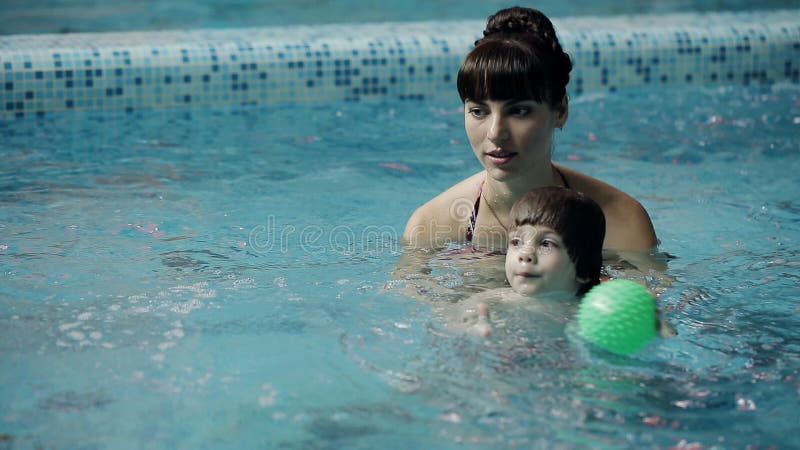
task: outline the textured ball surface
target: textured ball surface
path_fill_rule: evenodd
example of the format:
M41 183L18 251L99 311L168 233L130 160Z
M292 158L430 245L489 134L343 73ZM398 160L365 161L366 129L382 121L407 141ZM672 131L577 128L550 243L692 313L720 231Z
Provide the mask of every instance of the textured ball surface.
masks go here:
M637 351L656 335L656 311L655 298L642 286L630 280L617 279L601 283L586 293L580 304L577 317L579 335L585 340L614 353L627 355Z

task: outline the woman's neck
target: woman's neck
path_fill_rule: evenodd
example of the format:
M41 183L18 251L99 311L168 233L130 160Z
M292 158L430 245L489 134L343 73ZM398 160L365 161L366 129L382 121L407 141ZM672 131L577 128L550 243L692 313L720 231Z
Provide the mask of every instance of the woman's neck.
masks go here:
M561 185L562 181L558 176L556 170L552 163L538 174L528 174L527 176L508 180L498 180L487 176L487 178L484 184L483 193L485 200L491 204L495 211L507 217L510 210L516 200L530 190L545 186L557 185Z

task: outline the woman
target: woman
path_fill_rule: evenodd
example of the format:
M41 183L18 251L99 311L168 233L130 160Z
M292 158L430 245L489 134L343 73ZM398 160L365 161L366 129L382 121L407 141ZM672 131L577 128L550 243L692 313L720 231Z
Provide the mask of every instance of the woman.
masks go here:
M568 187L584 193L600 205L606 218L606 235L603 247L621 250L650 250L658 244L650 218L639 202L616 188L582 173L552 163L553 130L562 128L569 117L566 89L572 65L569 57L562 49L550 20L540 11L528 8L514 7L499 11L488 19L484 35L466 57L458 73L458 90L465 107L465 128L471 145L484 170L456 184L417 209L407 223L403 237L415 248L437 248L448 242L467 242L478 248L505 249L511 207L520 196L535 188L552 185Z

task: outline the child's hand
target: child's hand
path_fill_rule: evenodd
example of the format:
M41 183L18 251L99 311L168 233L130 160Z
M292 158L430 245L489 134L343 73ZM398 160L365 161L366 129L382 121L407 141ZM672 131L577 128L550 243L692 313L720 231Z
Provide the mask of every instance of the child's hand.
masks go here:
M476 332L480 335L484 337L490 335L492 330L489 320L489 309L486 303L480 302L477 307L478 313L478 322L475 327Z
M659 313L657 319L656 328L657 326L657 331L660 337L664 338L668 338L672 337L677 336L677 332L675 328L670 324L663 319Z
M473 307L469 307L465 309L464 313L461 317L461 322L465 330L470 333L485 337L491 334L492 329L489 320L489 312L488 305L483 302L479 302Z

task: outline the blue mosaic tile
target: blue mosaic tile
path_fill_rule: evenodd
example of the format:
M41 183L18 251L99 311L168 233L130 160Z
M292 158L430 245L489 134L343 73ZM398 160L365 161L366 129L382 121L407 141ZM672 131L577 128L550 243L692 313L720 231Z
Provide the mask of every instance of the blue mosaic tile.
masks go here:
M140 108L344 100L356 101L386 97L417 100L447 92L455 93L455 77L459 64L483 28L483 21L453 21L443 28L440 23L401 23L257 28L168 32L84 33L60 35L22 35L0 36L0 113L4 118L75 109L113 109L130 111ZM646 85L730 83L771 83L783 81L798 83L800 64L800 9L773 12L677 14L652 16L587 17L553 19L564 48L573 58L574 68L568 89L572 95Z

